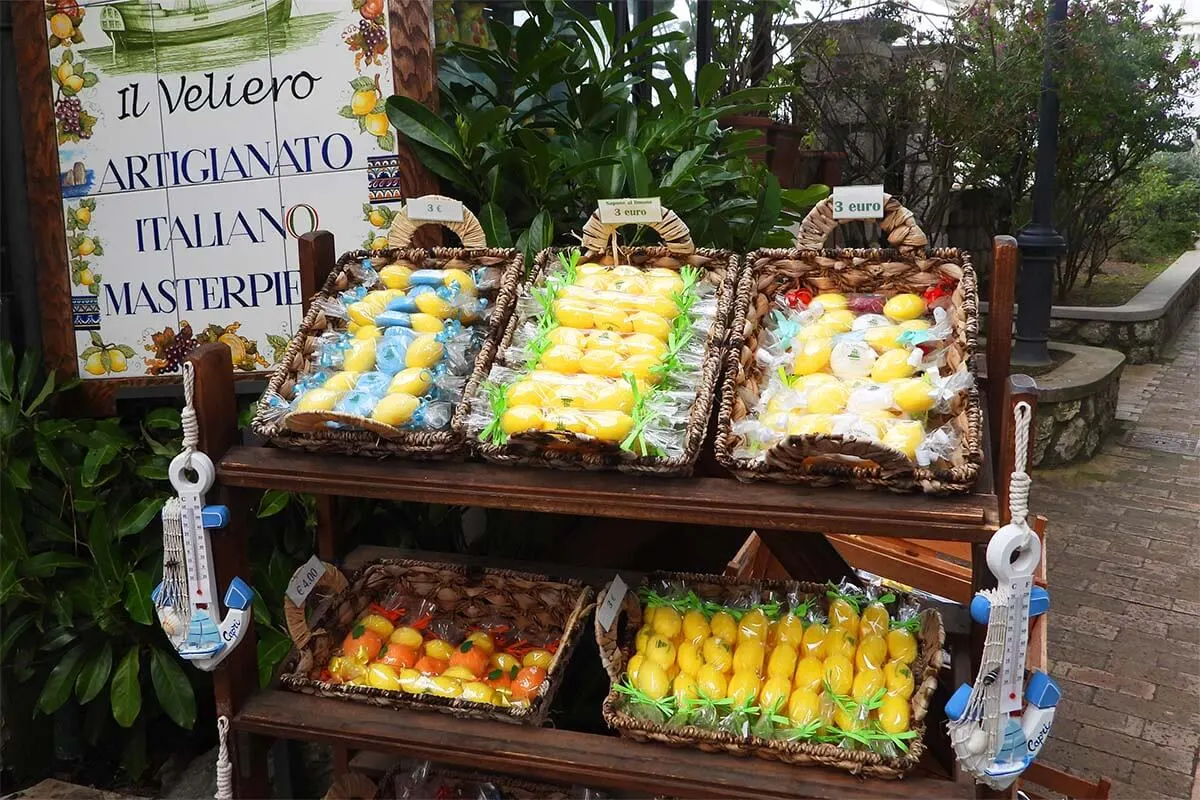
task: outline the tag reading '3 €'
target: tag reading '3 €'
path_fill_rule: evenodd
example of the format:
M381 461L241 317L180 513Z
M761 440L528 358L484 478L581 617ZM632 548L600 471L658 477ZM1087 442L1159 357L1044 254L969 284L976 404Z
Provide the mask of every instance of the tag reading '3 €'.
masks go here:
M410 199L405 207L409 219L419 221L444 222L462 222L464 218L464 207L461 201L446 198L433 195Z

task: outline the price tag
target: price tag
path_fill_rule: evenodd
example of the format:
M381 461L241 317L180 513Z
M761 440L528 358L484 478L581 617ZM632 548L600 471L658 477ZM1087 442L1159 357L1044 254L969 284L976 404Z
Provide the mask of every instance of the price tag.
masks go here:
M302 605L326 570L325 566L315 553L311 558L294 573L286 589L286 595L298 606Z
M462 222L464 218L464 211L463 202L435 196L426 196L408 200L405 209L410 220L418 221L445 222Z
M597 619L606 632L610 630L621 607L622 601L628 590L628 586L618 574L614 578L603 603L596 611Z
M601 222L608 224L647 224L660 222L663 216L661 200L658 196L651 198L631 198L603 199L599 201L599 214Z
M833 219L881 219L884 215L884 187L880 185L870 185L866 186L836 186L832 191Z

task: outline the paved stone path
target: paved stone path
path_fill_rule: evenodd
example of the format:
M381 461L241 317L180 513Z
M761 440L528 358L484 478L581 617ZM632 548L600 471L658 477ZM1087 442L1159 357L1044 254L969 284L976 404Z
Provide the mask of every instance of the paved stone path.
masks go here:
M1050 669L1065 693L1043 760L1094 780L1101 774L1114 782L1113 796L1121 800L1200 799L1197 765L1200 731L1200 449L1200 312L1193 311L1164 355L1163 364L1128 368L1122 379L1120 408L1123 430L1112 436L1095 459L1074 467L1036 472L1032 509L1049 516L1049 582L1052 594L1049 640Z

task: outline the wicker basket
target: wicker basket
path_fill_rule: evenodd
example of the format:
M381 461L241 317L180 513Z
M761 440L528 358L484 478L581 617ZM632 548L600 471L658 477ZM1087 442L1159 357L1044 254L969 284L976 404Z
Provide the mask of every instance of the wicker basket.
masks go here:
M608 470L667 476L690 476L705 438L721 366L721 353L729 338L728 322L739 269L739 258L730 251L696 248L685 224L672 212L665 209L662 221L649 225L663 238L662 246L620 248L621 261L642 269L663 268L678 270L689 264L702 270L702 281L716 287L717 313L705 346L705 353L696 390L696 398L688 419L683 454L677 457L639 456L612 443L565 431L539 431L512 435L504 445L474 441L475 452L494 463L569 469ZM617 227L600 221L599 211L589 219L583 230L583 263L612 263ZM540 284L555 264L562 249L550 247L537 255L529 286ZM520 321L515 313L508 322L494 363L507 366L503 354L512 340ZM476 373L467 389L467 395L474 398L485 375Z
M341 256L318 296L331 299L357 283L350 269L369 257L376 269L388 264L400 264L416 269L495 267L503 269L499 286L480 292L494 306L482 346L474 359L472 375L487 375L523 270L523 259L516 249L488 248L479 222L471 212L464 210L464 221L444 225L459 236L464 247L424 249L410 248L411 236L422 223L410 220L403 209L395 216L388 238L389 249L374 251L355 250ZM251 426L256 433L277 446L314 452L433 459L445 458L466 452L464 427L468 408L464 395L455 405L448 429L427 431L399 428L360 416L332 411L291 412L281 417L273 416L266 403L261 404ZM266 392L277 394L286 402L292 399L297 376L309 370L319 336L342 323L326 318L318 303L313 303L268 382ZM331 422L344 427L330 427Z
M910 710L910 726L918 735L910 740L908 753L897 757L888 757L873 752L847 750L833 744L771 740L753 736L739 737L729 733L691 726L673 728L634 717L621 708L622 695L613 688L605 699L602 711L606 722L623 736L634 740L743 756L754 755L761 758L799 765L833 766L860 775L879 778L899 778L916 766L924 751L924 722L930 699L936 687L943 660L944 632L940 615L933 609L922 611L917 658L911 666L915 683ZM824 603L826 586L822 584L785 581L751 580L687 573L664 573L648 575L643 583L665 579L682 582L703 599L725 603L745 596L754 591L772 591L780 595L817 596ZM641 605L636 592L631 589L625 596L611 629L607 631L596 621L596 633L601 659L614 687L621 680L634 649L635 636L642 623ZM598 601L602 606L611 587L610 583L600 594Z
M895 198L885 195L885 216L879 224L897 250L861 249L820 250L825 238L837 225L829 198L817 205L804 220L795 250L763 249L750 254L738 285L731 327L733 341L725 356L715 450L718 461L740 479L825 486L843 483L860 488L882 487L899 492L920 490L930 493L966 492L974 485L982 460L982 412L977 388L973 386L958 399L946 419L958 432L959 444L948 466L920 467L901 452L870 441L833 435L789 436L758 457L745 458L734 455L741 440L732 432L733 424L755 410L769 377L755 358L762 326L778 294L797 289L832 292L920 293L947 280L954 281L950 311L952 330L945 368L952 372L964 363L972 370L978 330L978 299L976 278L968 253L953 249L924 250L927 240L910 213Z
M400 559L367 563L350 582L329 564L316 589L333 596L315 614L310 624L302 607L285 598L285 614L294 648L280 669L279 683L287 689L317 696L346 699L383 707L440 711L462 717L497 720L511 723L541 725L546 719L554 693L592 605L593 591L576 580L554 580L542 575L504 570ZM467 627L486 618L501 618L518 629L536 627L559 637L559 643L538 696L526 707L504 708L466 700L321 681L318 677L352 625L370 605L395 590L405 595L430 599L442 613Z

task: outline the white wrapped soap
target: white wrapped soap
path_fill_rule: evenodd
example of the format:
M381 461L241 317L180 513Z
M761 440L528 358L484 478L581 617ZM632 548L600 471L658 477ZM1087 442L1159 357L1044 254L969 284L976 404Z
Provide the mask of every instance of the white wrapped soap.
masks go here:
M861 341L848 340L839 342L833 349L829 361L833 374L843 380L851 380L865 377L870 374L872 366L876 359L876 354L870 346Z

